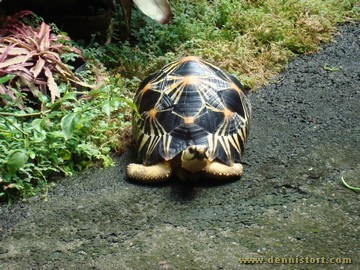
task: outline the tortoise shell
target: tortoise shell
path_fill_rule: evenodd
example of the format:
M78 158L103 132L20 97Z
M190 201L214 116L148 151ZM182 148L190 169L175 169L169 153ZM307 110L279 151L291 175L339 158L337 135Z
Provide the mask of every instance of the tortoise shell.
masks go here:
M138 152L138 158L145 165L153 164L161 160L170 160L191 145L208 145L208 155L210 161L217 159L230 166L235 162L240 162L249 131L249 121L251 110L250 102L246 95L240 82L233 76L223 71L217 67L196 57L190 56L168 64L157 73L150 76L142 82L135 96L135 104L139 113L133 117L133 129Z

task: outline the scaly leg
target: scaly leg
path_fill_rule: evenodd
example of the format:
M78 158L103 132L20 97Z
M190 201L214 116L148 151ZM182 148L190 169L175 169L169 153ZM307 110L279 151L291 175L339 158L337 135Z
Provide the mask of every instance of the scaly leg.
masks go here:
M213 161L208 164L204 169L204 174L210 177L215 178L220 180L223 179L229 179L241 176L243 172L243 168L242 164L238 163L235 163L231 166L215 161Z
M146 166L142 164L138 164L132 163L127 166L127 177L133 179L133 180L145 183L156 183L161 182L166 180L171 176L172 172L171 166L170 166L169 162L163 162L152 165Z

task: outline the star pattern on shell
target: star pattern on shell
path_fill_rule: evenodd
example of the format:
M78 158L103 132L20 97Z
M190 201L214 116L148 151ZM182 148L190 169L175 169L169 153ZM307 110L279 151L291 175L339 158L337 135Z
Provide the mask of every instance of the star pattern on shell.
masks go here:
M133 127L135 139L138 149L138 158L146 165L153 164L161 160L170 160L189 146L194 145L204 145L208 146L209 161L217 159L228 165L241 161L241 155L244 150L249 131L249 123L251 111L250 103L240 83L236 78L213 65L197 57L190 56L171 63L167 65L157 73L150 76L140 85L135 97L135 101L140 117L134 117Z

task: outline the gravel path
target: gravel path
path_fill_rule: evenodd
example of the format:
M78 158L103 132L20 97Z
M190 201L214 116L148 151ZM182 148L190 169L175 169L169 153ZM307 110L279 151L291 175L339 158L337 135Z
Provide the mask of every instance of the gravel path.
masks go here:
M248 164L241 180L230 183L214 184L186 184L175 181L159 186L147 186L130 183L124 179L124 167L133 157L129 152L116 160L117 166L104 170L92 169L73 178L62 180L49 194L47 201L34 199L25 205L19 203L9 208L5 205L0 207L0 269L275 269L360 269L359 194L343 187L340 182L341 176L353 185L360 186L360 24L348 24L340 27L335 43L327 45L317 54L300 57L291 62L285 71L271 84L251 94L253 113L251 133L245 157ZM295 258L308 264L274 264L277 258ZM241 264L243 258L265 258L266 263L255 265ZM351 258L352 264L324 264L332 258Z

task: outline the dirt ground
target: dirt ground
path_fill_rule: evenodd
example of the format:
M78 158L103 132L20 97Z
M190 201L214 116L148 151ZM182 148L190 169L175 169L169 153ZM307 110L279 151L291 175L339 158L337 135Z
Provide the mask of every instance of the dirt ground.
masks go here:
M27 204L17 203L10 207L0 206L0 269L246 269L360 269L359 194L344 187L339 181L342 176L351 184L360 187L360 24L348 24L340 27L334 43L328 44L317 54L300 57L291 62L285 71L269 85L250 95L253 107L251 134L245 155L246 162L244 175L240 180L229 183L183 183L173 180L167 184L155 186L138 185L128 182L124 176L124 166L134 158L130 152L116 159L116 166L105 170L92 169L75 177L61 180L49 194L47 201L34 198ZM265 264L242 264L244 258L264 258ZM298 264L285 264L285 259L297 259ZM339 262L341 258L350 258L352 263ZM331 259L339 260L337 264L330 264Z

